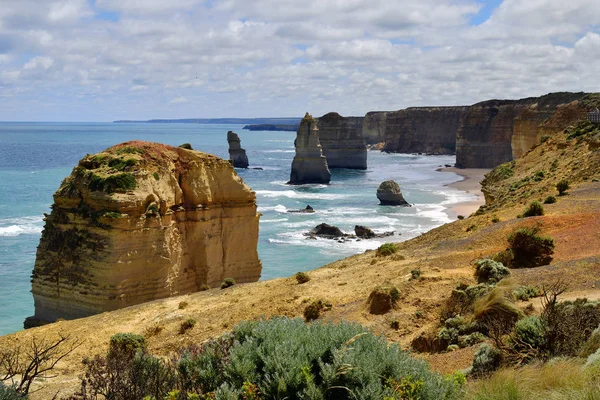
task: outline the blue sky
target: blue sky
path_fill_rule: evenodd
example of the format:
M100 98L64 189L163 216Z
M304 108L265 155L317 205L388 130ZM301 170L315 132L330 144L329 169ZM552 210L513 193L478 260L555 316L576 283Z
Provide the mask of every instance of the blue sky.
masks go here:
M394 110L410 106L469 104L491 98L515 98L538 95L553 91L600 91L597 62L600 57L600 0L405 0L169 0L2 0L0 11L0 120L59 121L109 121L120 119L219 117L302 116L307 110L317 116L333 110L345 115L363 115L370 110Z

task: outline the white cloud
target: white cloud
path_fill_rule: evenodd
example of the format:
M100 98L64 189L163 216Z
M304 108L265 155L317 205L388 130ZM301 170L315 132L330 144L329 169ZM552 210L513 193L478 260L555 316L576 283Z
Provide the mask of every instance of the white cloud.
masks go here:
M483 7L477 0L305 0L168 0L3 0L0 9L0 119L46 118L43 113L15 115L14 109L30 110L33 99L42 99L60 110L78 109L78 119L160 118L227 116L300 116L307 110L319 115L334 110L346 115L360 115L370 110L426 105L468 104L488 98L530 96L556 90L600 90L596 65L600 55L600 3L596 0L505 0L481 26L471 26L468 21ZM51 117L61 119L54 109Z

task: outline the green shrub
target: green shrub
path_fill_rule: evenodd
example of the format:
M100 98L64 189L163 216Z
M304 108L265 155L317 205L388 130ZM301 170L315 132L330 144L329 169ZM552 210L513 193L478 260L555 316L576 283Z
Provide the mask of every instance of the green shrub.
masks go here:
M154 172L153 175L154 179L157 181L161 180L160 179L160 177L158 173L158 172Z
M251 382L262 394L264 399L337 399L341 400L398 398L431 400L438 399L454 399L458 397L458 385L430 371L424 361L414 359L395 344L388 344L384 338L376 336L361 326L345 322L339 324L319 323L306 324L299 319L277 318L276 319L242 323L235 328L232 334L206 344L202 348L184 352L177 366L180 373L180 394L197 393L208 395L218 390L234 399L241 398L240 392L247 381Z
M178 309L183 309L188 308L186 307L190 304L188 302L184 301L183 301L178 304Z
M418 269L415 269L411 270L411 280L419 279L421 276L421 270L417 268Z
M552 137L549 135L545 135L541 136L540 140L540 144L544 143L550 139Z
M569 182L565 179L563 179L556 184L556 188L559 193L559 196L563 196L570 187Z
M544 172L542 171L537 171L534 176L533 179L535 181L542 181L545 176Z
M130 190L136 189L136 177L131 173L120 173L118 174L110 175L106 177L102 177L92 173L89 186L90 191L103 191L110 194L116 191L120 191L124 192Z
M555 303L549 303L544 309L542 313L542 317L547 328L548 348L552 356L576 356L580 354L586 349L588 342L594 331L600 324L600 301L588 301L586 298L573 301L566 301Z
M549 197L548 195L544 201L544 204L553 204L557 201L555 196L549 195Z
M503 264L503 265L508 267L511 266L514 257L513 253L511 249L507 249L495 254L492 258L492 260Z
M453 344L457 344L459 335L458 330L454 328L448 328L444 327L439 331L438 336L439 339L442 344L446 347Z
M191 318L189 318L181 323L179 333L182 334L183 334L194 327L196 324L196 320Z
M538 316L533 315L520 320L515 324L513 341L517 347L522 346L527 349L530 348L538 350L543 350L546 346L546 328L542 319Z
M486 340L486 336L483 334L479 332L474 332L467 335L463 335L459 336L458 341L458 345L461 349L462 348L470 347L474 345L482 342Z
M476 264L475 275L478 279L478 283L486 283L493 284L497 283L504 278L511 274L510 273L509 269L505 267L502 263L494 261L490 259L477 260Z
M583 346L580 352L579 356L586 357L595 352L600 350L600 326L594 330Z
M313 301L305 307L303 314L306 322L312 321L317 319L321 316L321 312L330 309L331 307L330 303L326 302L321 299Z
M489 374L496 370L500 367L501 361L501 352L497 349L493 347L486 343L483 343L478 349L474 356L472 370L471 369L472 374L477 375L484 375Z
M11 387L7 386L6 387L2 381L0 381L0 400L24 400L28 399L28 396L17 393L15 389Z
M600 350L598 350L594 353L589 355L586 360L585 366L586 368L593 367L600 367Z
M538 236L539 230L538 226L531 228L522 228L518 229L510 235L508 239L509 245L513 255L513 259L510 264L511 267L518 268L528 268L546 265L552 261L552 255L554 251L554 240L551 238Z
M398 248L396 244L394 243L385 243L378 247L376 254L379 256L388 256L393 254L397 252Z
M232 278L225 278L222 282L220 286L221 289L225 289L230 287L236 284L236 281Z
M500 222L499 216L498 218L495 214L492 218L491 222L493 223L497 223Z
M138 352L145 352L147 348L145 339L142 335L130 333L117 333L110 338L109 353L109 357L119 357L132 358Z
M117 158L113 158L108 162L108 166L115 170L122 171L129 169L129 168L134 166L137 164L137 160L133 159L125 159Z
M523 217L540 216L544 215L544 210L542 204L541 204L537 201L532 201L529 206L523 213Z
M190 143L185 143L178 146L179 147L184 149L193 150L193 149Z
M538 297L542 295L542 291L538 287L534 286L520 286L513 290L512 293L516 300L527 301L532 298Z
M295 275L296 280L298 284L302 284L310 281L311 278L310 277L307 273L303 272L297 272Z

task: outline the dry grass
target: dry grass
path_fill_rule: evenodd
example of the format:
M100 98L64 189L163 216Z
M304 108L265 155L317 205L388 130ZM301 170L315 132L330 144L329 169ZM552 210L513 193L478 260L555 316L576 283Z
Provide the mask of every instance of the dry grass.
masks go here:
M517 369L508 369L502 370L487 378L473 381L468 384L465 399L470 400L580 400L600 400L600 370L591 368L584 368L580 360L573 359L553 360L543 365L530 365Z

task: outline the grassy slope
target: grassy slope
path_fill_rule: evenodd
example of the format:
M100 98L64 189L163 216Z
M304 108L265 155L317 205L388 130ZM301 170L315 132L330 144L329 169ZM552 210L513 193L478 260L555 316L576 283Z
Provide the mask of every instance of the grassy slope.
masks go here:
M328 299L333 305L332 310L325 313L324 318L331 320L348 320L361 323L407 348L414 336L437 325L439 308L458 282L474 283L472 261L491 255L505 248L507 235L517 227L541 223L543 234L552 236L556 242L555 258L551 265L530 270L514 270L511 278L518 283L544 284L560 277L569 282L571 296L599 297L600 280L600 183L592 181L600 179L600 152L589 148L587 141L567 140L562 134L549 140L515 162L512 176L501 180L486 179L486 190L494 195L496 203L489 204L490 211L437 228L417 238L400 244L396 256L379 257L372 251L336 262L310 272L311 281L299 286L293 277L235 286L224 290L217 289L152 302L79 320L59 322L0 338L0 347L13 345L33 337L55 337L61 332L83 341L83 345L60 364L57 377L44 382L40 391L30 397L34 399L50 398L59 390L64 394L77 387L82 357L105 352L111 335L118 332L152 333L148 339L151 352L164 355L188 343L205 341L226 331L239 321L276 315L300 316L308 301L319 298ZM401 299L397 309L383 316L369 315L365 302L371 289L388 280L400 289ZM543 199L550 194L556 195L554 183L567 177L573 187L567 196L558 197L557 204L545 205L546 216L522 219L516 219L530 201ZM425 356L435 369L445 372L469 366L475 348L468 348L456 352ZM546 176L540 181L530 180L517 189L510 191L510 186L539 171L543 170ZM189 318L197 320L196 326L183 335L178 333L181 323ZM421 268L422 279L409 281L411 269ZM390 327L391 321L399 321L398 330ZM183 300L189 304L183 310L178 307ZM553 173L551 165L556 158L558 164ZM500 222L492 223L493 217L498 217Z

